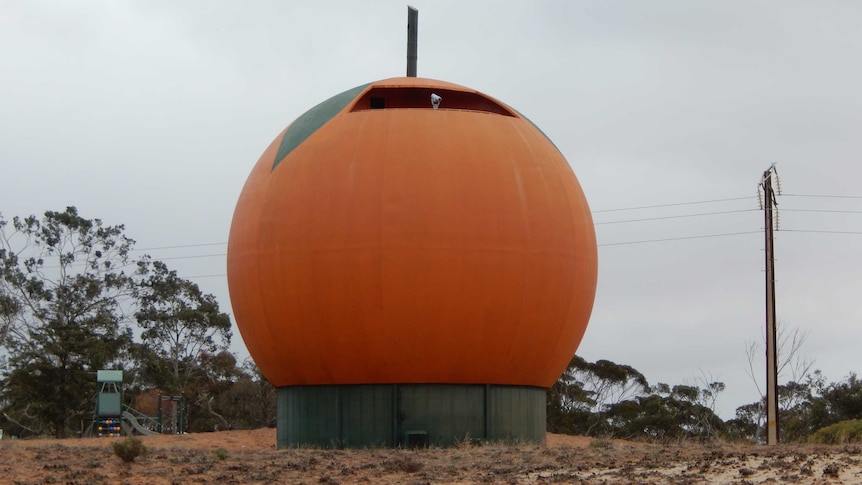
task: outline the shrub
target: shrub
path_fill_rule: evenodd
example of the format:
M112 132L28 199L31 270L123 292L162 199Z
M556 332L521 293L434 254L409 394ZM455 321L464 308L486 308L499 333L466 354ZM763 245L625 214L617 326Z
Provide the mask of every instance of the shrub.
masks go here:
M220 460L224 460L228 458L229 457L229 453L226 449L222 448L218 448L218 449L213 450L213 455Z
M146 453L146 448L143 443L139 438L132 436L127 436L124 440L112 443L112 447L115 454L125 462L130 462L134 461L136 457Z
M382 465L385 470L389 472L394 472L415 473L421 470L425 466L422 462L410 456L400 456L395 458L384 461Z
M862 420L849 420L842 421L820 429L811 436L810 441L814 443L823 444L858 443L862 442Z
M613 447L613 443L611 441L604 439L595 439L589 443L590 448L605 449L609 449Z

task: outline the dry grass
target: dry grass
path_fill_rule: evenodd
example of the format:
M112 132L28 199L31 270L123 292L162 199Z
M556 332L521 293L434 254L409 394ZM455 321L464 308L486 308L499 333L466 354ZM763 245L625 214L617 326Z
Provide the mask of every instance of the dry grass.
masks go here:
M832 446L798 445L771 448L743 445L649 444L556 435L548 435L548 446L487 444L441 449L408 450L394 449L340 450L301 449L275 450L275 430L235 431L177 436L149 436L141 438L149 452L126 464L111 451L111 443L117 438L56 440L0 441L0 483L21 484L88 484L92 483L145 484L216 483L223 484L276 483L334 484L361 483L381 484L482 483L524 484L543 483L664 483L671 484L730 483L862 483L862 448L848 445Z

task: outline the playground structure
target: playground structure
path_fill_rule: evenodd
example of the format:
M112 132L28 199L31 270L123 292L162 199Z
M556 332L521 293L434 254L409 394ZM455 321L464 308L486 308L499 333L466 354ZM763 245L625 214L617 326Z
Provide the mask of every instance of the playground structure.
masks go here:
M158 416L149 416L122 402L123 371L119 370L98 370L97 375L97 381L99 388L96 398L96 404L92 422L85 435L100 437L116 437L133 434L144 435L167 434L179 434L184 432L185 428L184 396L158 395Z
M164 395L158 395L158 412L157 416L159 432L163 434L181 434L185 432L185 416L184 399L182 395L178 396Z

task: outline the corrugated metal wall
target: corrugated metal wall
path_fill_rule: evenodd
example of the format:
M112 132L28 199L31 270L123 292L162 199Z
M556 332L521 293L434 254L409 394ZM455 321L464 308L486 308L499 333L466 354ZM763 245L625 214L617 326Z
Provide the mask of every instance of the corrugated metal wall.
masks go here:
M488 414L488 438L495 441L500 440L524 441L544 444L546 436L546 390L537 388L517 386L488 386Z
M544 443L546 430L545 389L524 386L425 384L393 385L290 386L278 389L277 436L279 448L308 445L326 447L365 447L406 445L407 433L415 433L429 445L448 446L466 438L495 441L510 440Z

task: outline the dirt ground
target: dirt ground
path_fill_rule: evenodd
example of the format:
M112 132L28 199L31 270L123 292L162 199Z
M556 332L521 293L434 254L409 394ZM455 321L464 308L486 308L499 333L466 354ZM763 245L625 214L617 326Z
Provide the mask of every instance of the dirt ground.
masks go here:
M148 436L140 437L149 451L131 463L122 462L113 452L110 444L124 438L0 440L0 484L184 484L207 483L230 484L274 483L308 484L363 483L379 484L486 483L522 484L559 483L616 484L620 483L691 484L719 483L724 484L862 484L862 448L858 445L815 446L785 445L774 447L740 445L648 444L549 434L546 446L489 444L442 449L401 450L397 449L335 450L307 449L275 450L276 437L274 428L249 431L229 431L199 434Z

